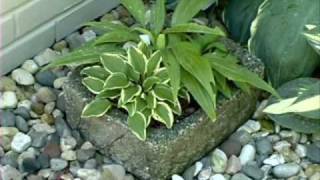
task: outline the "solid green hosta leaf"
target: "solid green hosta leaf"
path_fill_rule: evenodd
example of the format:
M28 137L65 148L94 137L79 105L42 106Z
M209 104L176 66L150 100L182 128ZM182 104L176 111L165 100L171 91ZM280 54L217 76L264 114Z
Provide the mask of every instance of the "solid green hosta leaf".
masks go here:
M153 90L155 95L158 98L156 99L162 100L166 100L172 103L176 102L175 101L174 94L173 96L172 89L171 90L170 86L162 84L157 84L154 88Z
M173 126L174 120L173 112L172 111L168 104L167 104L163 102L158 102L156 108L155 108L153 113L152 116L154 119L166 125L167 128L171 128Z
M211 2L213 2L213 0L180 0L178 5L175 10L172 17L172 21L171 24L174 25L179 24L186 23L192 19L201 9L205 7Z
M144 141L146 138L147 118L146 120L146 118L141 112L137 112L131 116L128 117L128 125L130 129L140 140Z
M99 94L104 88L104 81L100 79L93 77L86 77L82 79L82 84L91 92L95 94Z
M155 94L153 92L149 92L146 96L145 98L147 103L148 108L154 109L156 106L157 102Z
M269 92L274 95L275 95L279 97L277 92L268 84L256 74L241 66L224 60L218 57L214 56L214 54L209 54L205 56L208 60L210 63L212 68L227 78L234 81L242 82L250 84L250 85Z
M156 84L160 83L161 81L161 79L159 77L155 76L151 76L147 78L146 78L143 83L143 86L144 90L148 91Z
M84 118L96 117L100 117L104 115L112 106L112 103L109 101L105 99L95 99L84 107L81 117Z
M109 43L121 43L131 41L135 41L135 42L139 41L139 37L136 33L128 31L111 31L113 32L109 32L96 39L95 42L96 45L100 44Z
M91 66L87 67L81 70L80 74L83 75L84 75L97 78L103 80L104 80L108 77L110 73L106 71L103 67L99 66Z
M174 54L171 50L163 50L162 53L163 57L163 61L165 65L167 74L168 74L170 80L170 84L172 88L173 94L175 98L177 97L180 87L181 75L180 70L180 66L178 61Z
M111 90L124 88L128 87L130 83L126 75L122 73L114 73L110 75L105 82L104 87L104 89Z
M136 20L143 25L145 25L146 22L145 17L145 8L144 4L142 0L120 0L121 4L126 7L126 8L131 14L135 19Z
M170 78L169 77L167 68L163 67L165 68L160 68L156 71L155 72L155 76L156 76L160 78L162 83L166 83L169 82Z
M188 23L184 24L179 24L165 30L164 33L198 33L209 34L219 36L226 36L226 35L221 28L217 27L213 28L211 28L207 26L201 25L194 23Z
M216 104L215 106L216 99L211 99L208 93L202 85L192 76L188 72L184 71L182 71L182 82L184 85L186 87L193 97L208 116L212 121L215 121L216 119L216 114L215 112L216 108Z
M101 55L101 62L104 68L110 73L116 73L120 72L122 73L126 73L127 71L128 66L124 59L120 56L120 55L116 54L105 53Z
M166 36L163 34L159 34L157 38L156 39L156 48L160 50L160 49L164 49L166 45Z
M129 116L133 116L135 114L136 110L136 102L130 102L124 105L122 105L122 108L126 109L126 111L127 111Z
M165 0L156 0L155 4L152 6L151 13L151 17L150 24L151 28L155 34L159 34L163 28L165 21L166 13Z
M147 69L146 71L148 72L146 72L148 76L152 75L155 71L157 69L160 67L161 59L162 58L161 55L160 51L155 51L157 52L153 53L147 62Z
M131 64L135 70L141 74L144 74L146 70L146 63L147 61L145 56L139 49L135 48L130 48L128 54L128 58L129 64Z
M116 98L120 96L121 91L120 89L110 90L106 89L108 90L103 90L95 97L98 98L103 99L108 98L112 99Z
M93 27L95 28L106 32L111 31L130 31L130 28L126 27L126 26L120 23L115 22L105 21L100 22L92 21L94 22L89 22L84 24L84 25Z
M130 86L126 88L122 89L121 94L121 99L122 103L126 104L127 103L131 101L132 101L133 98L137 96L141 93L142 89L139 85L134 85Z

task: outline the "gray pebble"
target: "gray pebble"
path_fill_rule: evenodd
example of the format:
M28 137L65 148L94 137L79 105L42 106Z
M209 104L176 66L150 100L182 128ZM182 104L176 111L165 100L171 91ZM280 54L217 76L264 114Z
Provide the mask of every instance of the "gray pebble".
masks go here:
M230 139L232 139L241 143L242 147L243 146L249 143L252 139L252 137L247 131L243 130L240 130L231 135Z
M300 166L294 163L288 163L286 164L282 164L275 167L274 167L272 171L275 176L279 178L288 178L295 175L299 173L300 170Z
M306 154L308 159L312 162L314 163L318 163L319 165L320 161L320 148L314 144L310 144L312 145L308 145L307 148L307 154Z
M262 155L268 155L272 153L273 151L272 143L270 142L268 138L259 138L256 142L256 144L257 152Z
M263 178L264 177L264 173L256 164L252 163L249 163L243 167L242 170L246 175L254 179L259 180Z
M51 159L50 161L50 165L51 169L53 169L55 171L60 171L64 169L68 166L68 162L62 159Z
M232 176L231 180L252 180L252 179L241 173L237 173L239 174L234 174L236 175Z
M53 72L46 70L48 71L38 71L40 72L36 73L36 76L35 77L37 82L42 85L45 86L53 87L54 82L57 78L55 74Z
M0 111L0 125L3 127L14 127L15 125L15 121L16 117L15 117L14 113L10 112L12 111L6 110L4 111Z
M5 156L1 158L1 164L5 165L9 165L15 168L19 167L18 166L18 164L17 160L19 156L19 153L13 151L9 151L4 155Z
M43 87L39 89L36 94L38 100L44 103L49 103L53 102L57 99L56 94L52 91L53 90L47 87Z
M30 115L29 110L25 107L21 106L17 108L14 112L15 114L24 118L25 120L29 120L30 119Z
M16 116L16 121L15 123L17 128L21 131L25 133L27 133L29 131L29 127L27 122L24 118L20 116Z

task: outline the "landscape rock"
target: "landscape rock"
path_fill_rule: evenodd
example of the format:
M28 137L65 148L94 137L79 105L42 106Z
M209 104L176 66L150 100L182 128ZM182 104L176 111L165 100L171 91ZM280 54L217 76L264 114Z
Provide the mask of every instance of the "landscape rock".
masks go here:
M16 117L12 112L8 110L3 110L5 111L0 110L0 125L3 127L14 127L15 125Z
M34 61L41 67L50 63L51 62L52 62L58 58L59 58L59 54L51 49L49 48L48 48L45 50L35 57L34 56Z
M255 164L254 163L250 164L249 163L247 164L244 166L243 166L242 170L244 173L245 174L250 177L257 180L261 180L264 176L264 172Z
M16 134L13 139L11 143L11 148L16 152L20 153L27 149L31 144L31 140L30 136L27 135L19 132L19 133Z
M29 173L33 173L39 170L41 167L40 163L34 158L26 158L22 160L23 169L24 171Z
M18 107L14 112L16 115L20 116L26 120L29 120L30 119L30 115L29 111L26 107L22 106Z
M29 131L29 127L27 122L24 118L20 116L16 116L16 118L15 122L16 126L21 132L26 133Z
M226 180L226 178L221 174L216 174L212 176L211 175L210 180Z
M241 168L241 163L239 158L233 155L229 158L227 165L226 172L229 174L235 174L240 171L242 167Z
M279 178L288 178L293 176L299 173L300 168L299 165L292 163L287 163L289 164L285 164L279 165L275 167L274 167L272 171L275 176Z
M11 75L13 80L14 80L20 85L26 85L24 86L33 85L35 82L35 80L31 73L30 73L27 71L23 69L15 69L16 70L12 71L12 74Z
M15 108L17 105L18 101L17 97L15 93L11 91L7 91L3 93L0 93L0 109L13 108Z
M35 77L38 83L44 86L53 87L54 82L57 78L55 74L52 71L48 70L43 70L45 71L40 71L37 73L36 73Z
M50 162L50 166L52 170L56 171L60 171L64 169L68 166L68 162L62 159L61 159L53 158L55 159L51 159Z
M310 144L312 145L308 145L307 148L307 153L306 155L308 159L312 162L317 163L319 164L320 162L320 148L315 145L316 144Z
M272 143L268 140L270 139L265 138L261 138L257 140L256 143L257 152L260 154L264 155L268 155L272 153L273 152Z
M96 180L101 179L101 173L99 171L92 169L80 169L77 171L77 175L80 179L81 178L85 180ZM106 178L106 176L103 177ZM112 180L114 179L109 179ZM116 178L115 180L117 180Z
M104 178L110 179L119 180L117 179L122 179L124 178L126 173L125 174L125 170L121 165L117 165L113 164L115 165L104 165L102 168L102 173Z
M26 60L23 64L21 68L27 71L32 74L36 73L39 69L39 67L37 63L35 61L31 60Z
M242 149L239 157L239 158L242 166L243 165L244 165L250 161L252 161L256 158L255 157L256 150L254 146L250 144L245 145Z
M232 176L231 180L252 180L252 179L241 173L237 173L239 174L234 174L236 175Z
M0 166L0 179L3 180L22 180L22 175L17 169L10 167L12 166L6 165L4 166Z
M9 91L15 91L17 89L16 82L10 78L6 76L2 76L1 78L0 76L0 92Z
M229 157L232 155L234 155L238 156L240 154L241 150L241 143L238 141L231 139L229 139L223 143L222 144L220 147L223 152Z
M268 165L275 166L285 163L285 161L284 157L280 154L274 154L272 155L268 158L263 161L263 163Z
M39 89L38 90L36 95L38 100L44 103L47 103L54 102L57 98L56 94L49 88L47 87L43 87Z
M213 153L212 154L212 170L217 173L223 173L225 170L227 166L227 163L228 159L226 155L223 151L219 149L215 149Z

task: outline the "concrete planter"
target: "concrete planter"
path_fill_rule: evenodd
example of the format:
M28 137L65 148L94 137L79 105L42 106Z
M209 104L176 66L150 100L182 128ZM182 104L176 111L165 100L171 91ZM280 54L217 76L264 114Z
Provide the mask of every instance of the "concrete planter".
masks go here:
M126 120L127 116L118 110L114 110L107 115L101 118L81 119L80 116L82 110L86 103L92 99L92 95L81 85L79 74L75 72L69 77L69 81L64 86L67 111L67 120L71 127L80 131L84 138L92 142L103 154L124 165L127 170L143 180L165 180L173 174L182 172L186 167L210 151L247 119L254 112L258 93L254 91L249 95L238 91L230 100L222 99L218 101L218 119L214 122L210 121L205 114L200 110L174 125L173 129L159 128L149 128L147 140L144 142L137 139L130 131L127 126ZM233 43L228 41L227 43L232 52L240 58L243 64L253 71L261 75L263 71L263 66L259 60L251 56L245 51Z

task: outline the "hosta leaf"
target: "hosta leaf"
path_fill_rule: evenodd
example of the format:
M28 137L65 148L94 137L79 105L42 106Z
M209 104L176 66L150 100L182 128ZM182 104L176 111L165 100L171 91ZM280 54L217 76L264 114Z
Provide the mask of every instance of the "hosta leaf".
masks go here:
M170 78L169 77L168 72L166 68L161 68L156 71L155 72L155 76L156 76L160 78L162 83L166 83L168 82Z
M144 74L146 70L146 61L147 61L145 56L139 49L135 48L130 48L128 54L128 58L129 64L131 64L135 70L141 74Z
M121 92L119 89L115 89L117 90L103 90L95 97L98 98L103 99L108 98L113 99L119 97Z
M95 94L98 94L103 90L104 86L104 81L97 78L91 77L86 77L82 79L82 84L91 92Z
M156 39L156 45L157 49L160 49L158 50L163 49L164 49L166 45L166 36L163 34L159 34L157 38Z
M215 121L216 119L216 114L215 112L216 108L216 104L215 106L216 99L211 99L208 93L202 85L192 76L188 72L184 71L182 71L182 82L184 85L186 87L193 97L208 116L212 121Z
M124 88L128 87L130 83L128 79L125 74L121 73L114 73L110 75L105 82L104 87L104 89L108 90L112 90Z
M145 43L141 41L138 45L138 49L147 57L145 58L149 58L152 52L152 49L148 47L149 46Z
M139 27L134 27L131 29L135 32L137 32L142 35L139 35L141 41L145 43L146 44L150 45L151 41L152 43L154 42L154 38L152 32L151 33L148 29Z
M162 100L166 100L172 103L176 102L175 101L174 94L173 96L172 89L171 90L170 86L162 84L157 84L154 88L154 93L157 98L157 99Z
M136 135L140 140L144 141L146 139L146 135L147 121L145 116L140 112L137 112L131 116L128 117L128 126L135 136Z
M133 65L128 64L127 74L130 80L137 82L140 80L140 73L135 70L132 66Z
M168 77L169 75L170 82L172 89L174 97L177 98L178 92L180 88L181 75L180 72L180 66L176 56L174 55L172 51L168 50L164 50L162 51L163 59L164 63L167 69Z
M130 102L122 106L127 111L129 116L133 116L135 114L136 110L136 102Z
M148 76L152 75L155 71L157 69L160 67L161 59L162 58L161 55L160 51L155 51L157 52L153 53L147 62L147 76Z
M180 104L178 101L174 103L170 103L169 105L173 112L178 115L181 115L182 111L182 109Z
M128 66L124 59L120 56L120 55L116 54L105 53L101 55L101 62L104 68L110 73L116 73L120 72L122 73L126 73L127 71Z
M263 80L256 74L241 66L227 61L223 61L223 59L217 58L212 54L210 55L206 55L206 57L210 63L212 68L214 69L227 78L231 80L236 81L242 82L250 84L250 85L269 92L274 95L278 97L279 97L278 93L268 84Z
M150 92L146 95L146 99L145 97L147 104L148 108L153 109L155 108L157 103L156 99L156 95L155 97L154 92Z
M112 22L108 21L104 21L100 22L93 21L91 22L85 23L84 25L93 27L95 28L106 32L111 31L130 31L130 29L124 25L120 23Z
M97 78L103 80L104 80L108 77L110 73L106 71L103 67L99 66L91 66L87 67L81 70L80 74L83 75L84 75Z
M179 92L179 97L185 100L187 100L187 101L189 104L191 100L188 90L185 88L181 88Z
M143 99L141 97L137 97L135 98L136 104L136 111L142 111L146 109L147 107L147 102Z
M291 97L293 98L289 98L281 100L278 102L270 105L266 107L263 111L263 112L271 114L282 114L287 113L284 110L294 103L296 101L297 97Z
M166 13L165 0L156 0L155 4L152 6L151 13L151 19L150 24L151 28L155 34L159 34L163 28L165 21Z
M213 28L211 28L207 26L201 25L194 23L188 23L184 24L179 24L165 30L164 33L198 33L209 34L219 36L226 36L226 35L221 28L217 27Z
M81 117L83 118L96 117L100 117L104 115L112 106L111 102L105 99L95 99L84 107Z
M218 50L224 53L228 53L228 49L227 49L225 44L223 42L219 41L215 42L214 42L210 44L206 47L205 51L207 51L214 48L217 50Z
M137 96L141 93L142 89L139 85L133 85L131 86L130 86L126 88L122 89L121 94L121 100L125 105L128 102L132 101L132 99L136 96Z
M152 114L152 110L150 109L146 109L142 111L142 113L146 118L147 124L147 128L150 124L151 120L152 116L151 118Z
M180 0L178 5L175 10L172 17L172 20L171 24L173 25L185 23L189 21L203 8L209 4L213 0Z
M139 41L139 37L136 33L128 31L114 31L106 33L105 34L95 40L95 44L98 45L98 44L111 43L120 43L125 42L132 41L136 42Z
M174 121L174 117L171 109L168 104L162 102L158 102L156 108L155 108L153 113L152 116L154 119L166 125L167 128L172 128Z
M147 78L146 78L143 83L143 88L147 91L148 91L156 84L161 82L161 79L156 76L151 76Z
M126 7L126 8L131 14L135 19L136 20L143 25L145 25L146 22L145 17L145 8L144 4L142 0L120 0L121 4Z

